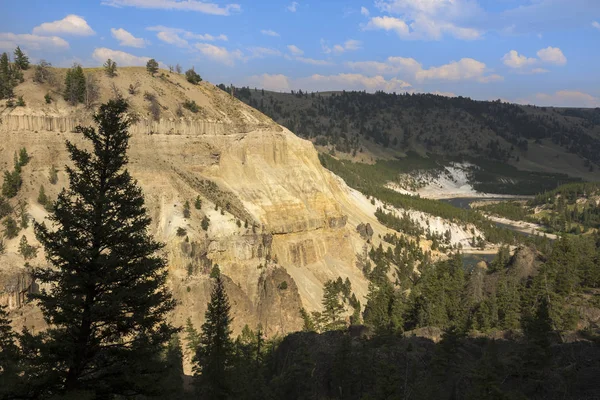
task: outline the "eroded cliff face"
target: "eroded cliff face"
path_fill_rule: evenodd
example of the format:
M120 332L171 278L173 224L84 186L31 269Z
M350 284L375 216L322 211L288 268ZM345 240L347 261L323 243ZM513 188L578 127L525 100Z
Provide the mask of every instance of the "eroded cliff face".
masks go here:
M189 316L197 327L201 324L210 294L210 269L217 263L226 279L226 288L231 301L236 333L246 324L254 329L260 322L268 336L301 329L299 309L320 310L323 284L329 279L349 278L354 292L364 305L368 284L355 264L355 254L360 252L364 243L354 228L360 222L370 222L377 234L387 231L357 204L347 187L321 166L313 146L208 83L193 87L178 75L152 78L134 68L122 69L115 83L124 95L129 81L142 81L140 92L154 91L165 111L159 121L152 121L144 115L146 108L142 95L128 96L133 110L142 119L132 126L128 168L143 189L154 235L166 244L165 251L170 273L169 284L179 304L171 319L182 326ZM38 88L28 81L17 89L17 95L23 94L28 107L0 110L0 169L12 169L13 153L24 146L33 158L22 172L24 184L14 204L21 198L29 203L28 213L39 222L48 215L36 201L41 184L53 200L68 181L63 166L69 163L64 140L85 146L79 135L71 132L80 123L91 123L88 111L68 106L60 99L50 106L41 103L47 88ZM35 239L31 226L7 243L8 251L0 257L0 302L23 310L22 293L36 289L28 278L24 260L17 253L17 243L23 233L34 244ZM33 305L28 305L27 313L14 313L15 325L44 329ZM185 99L193 99L202 108L198 114L186 113L181 119L169 114ZM59 182L54 186L48 182L48 170L53 165L59 169ZM110 96L108 78L99 76L104 101ZM192 205L190 218L183 218L183 205L187 200ZM31 266L46 263L41 250ZM211 220L208 230L202 230L201 221L205 215ZM203 200L200 211L192 206L197 196ZM177 235L178 228L185 228L185 234Z

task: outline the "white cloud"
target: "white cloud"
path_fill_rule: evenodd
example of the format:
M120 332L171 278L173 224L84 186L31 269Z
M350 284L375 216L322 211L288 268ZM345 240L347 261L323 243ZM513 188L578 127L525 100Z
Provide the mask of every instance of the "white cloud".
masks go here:
M287 47L290 52L291 53L296 56L300 56L304 54L304 51L298 48L297 46L293 45L288 45Z
M541 61L547 63L557 65L564 65L567 63L567 59L559 48L551 47L551 46L544 49L538 50L537 54Z
M600 107L600 99L584 92L573 90L563 90L550 94L542 93L538 93L528 98L520 99L516 102L523 104L534 104L542 106L582 107Z
M538 61L534 58L528 58L523 55L519 55L517 51L512 50L505 54L502 59L505 65L511 68L523 68L523 67L535 64Z
M323 53L330 54L332 51L336 54L341 54L347 51L353 51L357 50L361 48L361 42L357 40L352 39L348 40L342 44L337 44L330 48L325 40L321 39L320 41Z
M22 49L33 50L65 50L69 48L69 43L60 37L54 36L41 36L33 34L0 33L0 49L13 51L19 45Z
M142 48L146 46L146 41L142 38L138 38L134 37L131 33L122 28L116 29L111 27L111 33L113 37L119 41L119 45L127 47Z
M334 53L339 54L343 53L347 51L354 51L360 49L361 43L361 42L356 40L350 39L340 45L340 44L334 46L333 51Z
M176 32L170 31L161 31L157 33L157 38L163 42L176 46L176 47L185 48L189 47L189 43L184 39L181 38Z
M291 12L296 12L299 4L298 2L294 1L287 7L287 10Z
M250 58L263 58L269 56L280 56L281 52L278 50L270 48L260 47L251 47L247 49L250 53Z
M593 27L600 30L600 23L597 21L593 21L592 24Z
M504 79L500 76L495 74L486 76L485 74L487 70L486 64L471 58L463 58L462 60L456 61L437 67L432 67L428 69L424 69L416 73L416 79L419 81L435 80L450 81L475 80L482 83L486 83Z
M276 32L272 30L266 30L264 29L260 32L264 35L275 37L279 37L280 36L279 33Z
M386 62L370 61L351 62L345 63L348 67L368 73L388 75L395 75L402 73L415 76L418 71L422 70L422 65L412 58L396 57L388 57Z
M254 86L277 91L288 91L294 89L299 89L313 91L348 90L365 90L371 92L381 90L389 92L400 91L404 91L411 87L410 83L394 78L387 80L381 76L367 76L360 74L347 74L342 73L335 75L323 75L315 74L311 76L293 79L281 74L272 75L268 74L257 75L250 78L250 86Z
M367 16L367 18L370 14L369 10L366 7L362 6L360 11L363 16Z
M92 56L96 62L101 63L105 62L109 58L116 62L120 66L145 66L147 62L151 57L136 56L132 54L118 50L114 50L106 48L97 48L93 51Z
M66 35L89 36L96 34L87 23L85 19L72 13L61 20L43 23L33 29L33 34L44 35L57 35L62 34Z
M212 60L229 66L234 66L235 60L239 60L243 58L242 52L238 50L230 51L225 48L206 43L196 43L195 48L199 50L203 55Z
M101 4L116 7L132 7L148 9L160 9L186 11L192 11L215 15L229 15L233 12L238 12L242 10L239 4L227 4L224 6L212 3L206 3L195 0L103 0Z
M169 43L174 42L171 44L179 43L180 47L187 47L187 41L185 46L184 46L182 41L181 35L186 39L192 39L204 41L215 41L219 40L224 41L228 41L228 37L226 35L222 34L216 36L209 34L198 34L178 28L167 27L160 25L156 26L153 26L145 28L150 31L155 31L159 32L158 37L161 31L167 34L161 35L165 42Z
M395 75L405 76L420 82L433 80L448 81L457 81L472 80L485 83L501 80L504 78L496 74L489 74L486 64L471 58L466 58L443 65L424 69L421 63L412 58L396 57L388 57L385 62L371 61L350 62L346 63L348 67L368 73L372 73L390 76Z
M375 17L370 20L364 29L382 29L386 31L394 31L401 37L407 37L409 34L409 28L407 24L402 20L397 18L386 16L381 17Z
M379 0L374 3L382 12L399 15L397 17L385 16L373 17L364 28L369 29L376 29L396 32L400 38L408 40L438 40L447 34L461 40L472 40L480 38L482 34L480 30L463 25L464 21L483 14L483 12L474 0Z

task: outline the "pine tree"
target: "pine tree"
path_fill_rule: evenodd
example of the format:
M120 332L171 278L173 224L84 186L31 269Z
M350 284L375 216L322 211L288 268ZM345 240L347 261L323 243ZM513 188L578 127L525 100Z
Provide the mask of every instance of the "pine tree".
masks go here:
M150 59L147 63L146 66L148 73L149 73L153 76L158 72L159 66L158 62L154 59Z
M67 71L65 79L65 84L64 99L72 105L76 105L78 103L83 103L86 98L86 79L82 68L80 64L75 64L72 68Z
M117 63L109 58L103 65L105 70L106 75L111 78L116 76Z
M199 195L196 199L194 205L197 210L200 210L202 207L202 201Z
M5 51L0 57L0 99L10 99L14 97L13 88L13 82L11 69L8 55Z
M28 56L23 53L19 46L18 45L14 52L15 60L15 65L21 70L26 70L28 69L30 64Z
M17 223L12 216L9 216L2 222L5 228L4 232L4 236L8 239L10 239L14 238L18 235L19 229Z
M129 122L125 117L127 103L123 100L112 100L101 106L94 118L99 128L78 127L77 131L92 144L92 152L79 148L67 141L66 146L75 167L66 167L71 186L60 193L51 216L52 228L39 223L35 224L36 237L44 248L50 266L33 271L35 279L51 288L34 295L49 326L40 348L37 363L52 368L45 376L48 381L35 383L54 393L74 393L85 392L96 398L107 398L115 394L130 395L155 391L156 374L163 370L160 359L163 348L176 330L164 320L175 304L165 285L167 274L164 259L156 254L163 246L150 237L147 230L151 222L146 212L142 192L125 168L128 161L126 153L130 136L128 132Z
M17 386L20 363L20 354L18 346L16 344L16 339L17 335L12 330L6 307L0 305L0 398L4 399L6 398L10 399L10 396Z
M185 219L190 218L191 214L190 209L190 205L189 201L186 200L183 207L183 215Z
M49 199L45 192L44 186L42 185L41 184L39 191L37 202L42 205L45 206L49 203Z
M233 348L231 337L231 327L230 306L221 275L217 274L205 317L205 322L202 327L200 342L194 361L194 370L199 391L204 399L226 399L231 391L230 380L231 361Z

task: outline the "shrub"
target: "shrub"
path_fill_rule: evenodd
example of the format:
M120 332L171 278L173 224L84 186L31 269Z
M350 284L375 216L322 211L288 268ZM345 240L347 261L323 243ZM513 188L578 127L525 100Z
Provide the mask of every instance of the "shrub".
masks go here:
M50 94L48 92L44 97L46 103L49 104L52 102L52 98Z
M288 285L286 281L282 281L278 286L278 289L281 290L286 290L288 287Z
M186 200L183 207L183 215L185 219L190 218L191 214L190 209L190 205L189 201Z
M176 234L181 237L185 236L187 233L186 229L182 228L183 227L178 227L177 230Z
M192 68L186 71L185 74L187 81L195 85L202 81L202 79L199 74L196 73L193 67Z
M200 111L200 107L196 104L194 100L187 100L183 103L183 107L190 111L194 113L198 113Z
M18 107L24 107L26 104L23 98L23 96L19 96L17 100L16 105Z

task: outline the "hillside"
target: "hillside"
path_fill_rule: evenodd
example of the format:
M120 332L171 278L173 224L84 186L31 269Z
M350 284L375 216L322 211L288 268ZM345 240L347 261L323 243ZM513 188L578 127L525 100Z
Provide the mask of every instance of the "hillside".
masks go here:
M461 97L453 98L428 94L389 94L381 92L370 94L362 92L280 93L238 87L234 92L235 96L261 111L300 136L311 140L323 151L336 152L340 157L370 163L377 159L392 159L405 156L411 150L423 155L428 154L442 156L447 160L468 160L481 165L483 169L492 173L501 167L515 167L519 170L555 175L538 178L550 181L560 179L563 183L568 180L567 176L593 181L599 180L598 169L600 162L600 109L572 109L525 106L501 102L477 101ZM515 177L500 175L497 180ZM491 183L488 175L486 181Z
M206 81L192 86L183 76L162 71L152 78L143 68L120 68L116 77L108 78L101 69L85 69L88 78L97 82L99 95L92 107L72 106L61 97L65 69L52 69L53 78L41 84L33 82L31 70L25 72L24 81L15 88L16 97L22 96L25 106L13 107L0 106L0 170L13 170L14 155L24 148L31 159L22 168L23 185L16 196L6 200L10 210L2 215L3 224L8 218L44 220L49 214L38 200L41 185L51 202L67 182L64 166L69 163L65 147L65 139L82 146L82 137L72 132L78 124L91 125L93 108L117 94L126 97L136 122L130 130L129 170L143 189L152 222L152 234L167 244L165 252L170 268L170 285L179 304L172 320L182 326L189 316L197 327L202 321L210 289L209 273L213 265L219 265L226 280L228 294L232 300L235 332L239 332L245 324L255 328L260 322L268 335L282 334L301 328L300 307L310 311L320 311L324 283L331 279L350 279L353 294L364 304L369 282L356 263L366 244L388 246L380 237L393 231L380 224L374 214L383 204L368 199L322 167L313 144L301 138ZM31 245L37 245L29 224L13 238L3 240L6 250L0 257L0 302L15 310L14 325L37 329L44 327L39 314L26 300L27 292L38 289L29 276L30 269L45 262L42 250L27 266L18 249L23 234ZM467 225L438 220L428 228L440 236L447 230L453 233L452 245L469 246L471 236L480 232ZM372 235L361 234L356 229L358 224L371 225ZM418 243L424 252L429 250L432 241L424 239ZM191 217L184 217L185 202L191 204ZM196 105L195 112L181 106L192 102ZM57 183L50 183L54 167L57 171ZM205 216L210 222L206 231L201 225ZM200 210L193 207L198 197L202 203ZM421 223L431 216L420 213ZM153 102L158 102L159 116L153 108ZM45 98L48 93L52 100L48 104Z

